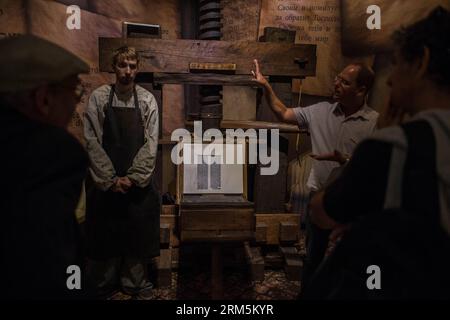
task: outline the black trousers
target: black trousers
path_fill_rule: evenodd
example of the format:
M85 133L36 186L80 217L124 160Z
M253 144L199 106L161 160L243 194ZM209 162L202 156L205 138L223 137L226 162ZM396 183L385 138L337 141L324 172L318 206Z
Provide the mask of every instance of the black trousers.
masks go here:
M309 209L305 220L306 228L306 258L304 262L301 283L302 289L302 293L308 285L315 272L320 264L323 260L328 246L329 238L331 230L325 230L321 229L315 225L311 222L310 213ZM311 192L310 201L315 193Z

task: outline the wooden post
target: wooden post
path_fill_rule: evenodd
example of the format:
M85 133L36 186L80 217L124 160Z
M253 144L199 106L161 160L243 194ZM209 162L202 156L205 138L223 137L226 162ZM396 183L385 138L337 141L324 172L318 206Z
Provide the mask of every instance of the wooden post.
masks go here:
M158 287L167 287L171 286L172 276L171 272L172 262L172 255L170 247L169 249L162 249L160 252L160 257L157 258L157 281Z
M214 243L212 246L212 252L211 261L212 265L211 269L212 291L212 300L218 300L223 299L223 282L222 273L223 269L222 260L222 251L221 244Z
M267 241L267 224L265 223L257 223L256 226L255 238L255 242L258 244L265 244Z
M279 237L280 244L284 244L284 245L288 244L293 245L298 240L299 228L298 224L290 222L281 222L280 225L280 232Z
M255 182L255 194L256 212L283 212L285 208L285 203L287 199L286 193L288 164L288 154L289 136L283 134L279 136L280 151L279 156L279 170L275 175L269 176L262 176L257 171ZM295 31L277 28L265 27L263 41L273 43L287 43L294 44L295 40ZM283 83L271 82L272 89L277 95L280 100L288 107L292 106L291 82L287 83ZM264 98L257 112L257 120L275 122L279 121L275 114L267 103ZM270 197L267 196L273 188L277 193L272 193Z
M264 260L261 255L260 250L259 248L251 247L250 246L248 242L245 242L244 245L246 255L246 259L248 264L250 268L251 279L254 281L260 281L264 280L265 274L264 276L264 271L265 267Z
M289 280L296 281L300 281L301 279L302 270L303 266L303 261L298 259L286 259L285 262L285 268L286 278Z
M166 223L161 223L160 226L160 247L164 249L165 249L169 248L170 244L170 235L171 231L170 229L170 225Z
M288 280L299 281L301 280L301 277L303 265L303 261L301 255L295 247L280 247L280 253L283 255L285 264L284 268L285 268L286 277Z

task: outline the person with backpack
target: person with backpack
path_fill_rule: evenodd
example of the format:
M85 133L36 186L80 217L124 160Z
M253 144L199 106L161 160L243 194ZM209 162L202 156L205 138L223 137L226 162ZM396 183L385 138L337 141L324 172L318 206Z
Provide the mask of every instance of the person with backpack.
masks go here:
M333 241L341 238L334 251L321 266L305 291L305 298L387 298L450 297L447 291L450 281L449 269L450 227L450 37L450 11L439 7L432 11L428 17L396 32L393 37L396 44L391 75L388 82L391 88L390 109L393 115L401 113L412 116L407 123L380 130L357 147L350 161L340 177L311 200L312 222L320 228L333 231L330 237ZM379 267L382 279L380 289L372 291L368 283L368 269L372 266Z

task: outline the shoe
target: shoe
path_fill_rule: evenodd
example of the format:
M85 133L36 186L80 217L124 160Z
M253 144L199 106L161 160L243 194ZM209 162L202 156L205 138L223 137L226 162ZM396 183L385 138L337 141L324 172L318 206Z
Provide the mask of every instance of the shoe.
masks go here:
M151 282L147 281L144 286L145 287L139 288L135 288L123 287L122 291L126 294L133 296L135 299L140 300L148 300L152 298L153 294L153 285Z
M103 288L91 289L92 291L89 295L92 299L97 300L109 300L113 298L119 291L119 289L112 287L106 287L108 288Z
M143 287L135 297L136 300L149 300L153 299L154 296L153 291L153 285L151 282L147 282L144 288Z

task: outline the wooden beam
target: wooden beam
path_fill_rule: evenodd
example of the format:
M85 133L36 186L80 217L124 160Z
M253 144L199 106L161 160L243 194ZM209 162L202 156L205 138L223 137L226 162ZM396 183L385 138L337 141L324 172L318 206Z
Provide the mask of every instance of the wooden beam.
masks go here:
M258 129L266 129L270 130L273 129L277 129L281 132L292 133L298 133L305 132L304 130L300 130L298 126L284 123L274 122L259 121L241 120L223 120L221 123L221 128L234 129L242 128L243 129L251 129L249 128Z
M170 224L165 223L161 223L160 226L160 247L163 248L168 248L170 245L170 232L171 234Z
M299 281L301 280L301 277L303 265L303 260L301 255L295 247L281 247L280 245L279 250L282 255L283 255L285 263L284 267L285 269L286 277L288 280Z
M223 299L223 280L222 275L223 265L221 245L219 244L212 244L211 261L211 283L212 281L211 298L214 300L219 300Z
M176 215L178 214L177 210L177 206L175 205L162 205L161 215L168 215L173 216L171 215ZM176 144L176 142L169 142L172 144Z
M263 281L265 276L264 273L265 263L264 265L264 260L261 255L260 248L250 247L249 242L245 242L244 245L246 259L248 264L250 268L251 279L254 281Z
M280 246L279 249L280 253L282 254L285 259L289 259L300 260L300 254L296 248L294 247L286 247Z
M269 269L280 269L284 267L285 266L284 257L278 252L269 252L264 256L265 266Z
M174 248L175 247L179 247L179 237L177 229L178 229L178 216L177 214L175 215L161 215L160 218L160 223L163 224L168 224L170 229L170 247Z
M299 233L300 231L299 224L295 222L280 222L280 240L279 238L280 243L287 244L291 244L295 243L298 239Z
M190 63L189 68L191 72L205 72L209 70L209 71L218 72L234 72L236 69L236 64L230 63L226 64L218 63Z
M167 287L171 286L171 283L172 279L171 278L172 274L171 270L172 264L172 255L170 247L169 249L163 249L160 251L160 255L157 259L157 281L158 287Z
M299 259L286 259L285 264L285 269L286 277L288 280L295 281L300 281L301 279L302 272L303 266L303 261Z
M284 222L289 222L296 223L298 226L300 223L300 215L298 214L274 213L268 214L260 213L262 214L256 214L256 224L265 223L267 226L267 245L275 245L279 244L280 223Z
M177 141L173 141L171 140L171 136L163 135L163 137L159 139L158 140L158 144L161 145L176 145L178 143ZM164 213L164 208L163 211ZM163 212L162 214L164 214Z
M181 227L182 231L188 230L193 231L236 231L240 230L245 231L250 231L254 230L255 225L254 210L245 208L232 208L218 209L209 207L208 209L204 207L196 210L186 210L182 207L180 216L181 220Z
M179 267L179 253L180 249L178 248L171 248L172 254L172 270L174 269L178 269Z
M254 236L254 232L243 230L226 230L222 231L208 230L182 230L181 233L181 240L187 242L209 242L213 243L220 242L225 242L248 241L253 240Z
M267 130L278 129L282 133L306 133L308 130L299 129L299 126L284 123L274 122L261 121L241 120L222 120L220 125L221 129L269 129ZM193 121L185 121L185 125L189 127L193 127L194 123Z
M253 77L249 75L220 74L218 73L161 73L161 72L149 73L140 73L137 75L145 75L153 80L154 86L158 86L164 84L178 84L201 85L211 85L234 86L238 86L255 87L259 86L253 81ZM274 76L270 77L265 77L274 84L277 83L282 83L289 84L293 81L291 77L281 76L277 77ZM304 79L302 78L296 78L294 79ZM150 74L153 76L148 76Z
M231 63L236 64L236 75L250 75L253 68L253 59L258 59L261 63L261 73L270 76L281 76L296 77L315 76L316 58L316 45L305 45L281 43L265 43L249 41L234 41L236 42L201 40L184 40L180 39L174 40L146 39L99 38L99 60L100 70L106 72L112 72L112 58L115 50L125 45L135 47L140 56L140 71L147 72L189 73L189 63ZM308 60L304 68L300 68L295 59Z
M265 223L258 223L256 226L255 238L255 242L258 243L266 243L267 241L267 224Z
M252 76L246 75L229 75L225 74L203 73L158 73L154 73L153 80L155 84L184 84L207 85L213 85L250 86L255 86L255 82L252 80Z

